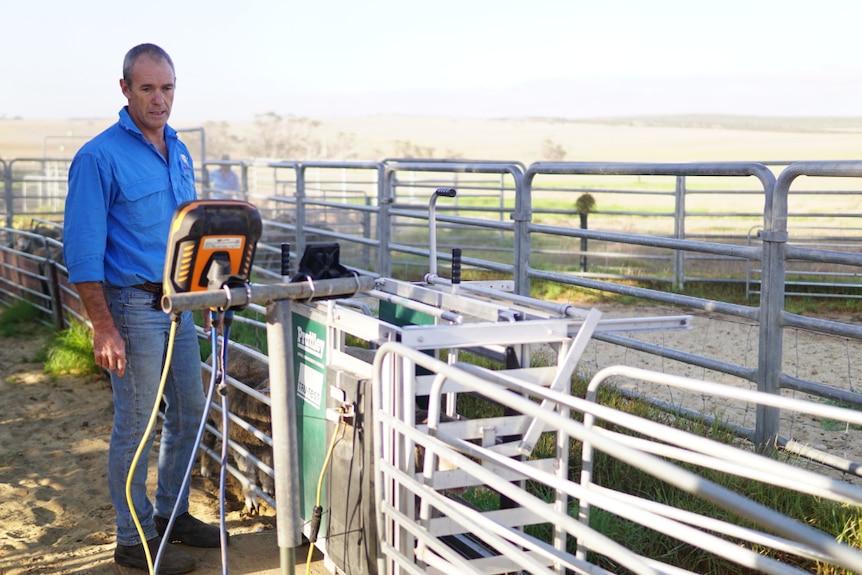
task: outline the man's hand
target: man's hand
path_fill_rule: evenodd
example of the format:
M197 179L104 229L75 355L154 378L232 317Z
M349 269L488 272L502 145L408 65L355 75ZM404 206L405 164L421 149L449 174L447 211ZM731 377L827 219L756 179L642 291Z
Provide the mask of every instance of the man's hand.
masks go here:
M119 377L124 374L126 363L126 356L125 343L116 327L107 305L101 282L82 282L75 285L90 319L93 325L94 337L93 345L95 363L100 367L109 371L115 371Z
M101 328L96 328L94 322L94 357L97 365L109 371L116 371L118 376L122 376L125 370L126 362L125 343L115 326L112 321L112 323Z

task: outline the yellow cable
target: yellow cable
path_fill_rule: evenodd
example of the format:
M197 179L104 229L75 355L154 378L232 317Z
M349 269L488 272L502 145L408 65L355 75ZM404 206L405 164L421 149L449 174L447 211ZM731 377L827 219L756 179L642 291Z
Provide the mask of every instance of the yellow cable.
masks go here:
M339 438L339 434L343 423L343 418L339 417L338 423L333 435L318 479L316 497L316 506L320 507L323 480L333 452L336 443ZM311 571L311 563L314 547L314 542L310 541L306 568L306 574L310 575Z
M172 320L166 357L154 406L146 429L133 458L126 482L126 499L134 522L142 542L150 575L155 575L153 561L146 538L133 504L131 493L132 477L147 440L154 427L167 378L171 361L179 315L175 314Z

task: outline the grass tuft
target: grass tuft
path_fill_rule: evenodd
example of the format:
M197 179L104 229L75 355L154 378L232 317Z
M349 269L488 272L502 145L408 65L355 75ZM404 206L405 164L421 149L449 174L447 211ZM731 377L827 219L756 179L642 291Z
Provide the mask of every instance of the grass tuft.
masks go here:
M49 346L45 363L45 372L52 375L85 375L101 373L101 368L96 365L93 353L92 335L88 327L80 322L73 322L70 327L58 333L55 339Z
M22 334L22 326L27 326L28 330L32 324L37 324L41 311L33 305L27 302L19 301L9 307L5 307L0 314L0 336L5 337L16 336Z

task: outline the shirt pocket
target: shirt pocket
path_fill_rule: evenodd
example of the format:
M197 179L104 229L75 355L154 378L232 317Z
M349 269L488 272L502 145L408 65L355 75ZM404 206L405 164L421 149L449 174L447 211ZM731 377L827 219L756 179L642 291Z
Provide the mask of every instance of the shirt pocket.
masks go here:
M180 172L182 176L179 182L178 189L175 190L175 194L179 202L182 202L195 199L197 195L196 187L195 174L191 165L184 154L180 156L182 160L179 164Z
M181 188L177 193L180 202L196 199L197 195L194 170L187 168L182 171L182 179Z
M169 184L163 177L151 177L120 185L120 200L117 206L125 219L132 228L140 230L149 228L161 224L164 217L164 212L169 203L165 201L166 193L169 189Z

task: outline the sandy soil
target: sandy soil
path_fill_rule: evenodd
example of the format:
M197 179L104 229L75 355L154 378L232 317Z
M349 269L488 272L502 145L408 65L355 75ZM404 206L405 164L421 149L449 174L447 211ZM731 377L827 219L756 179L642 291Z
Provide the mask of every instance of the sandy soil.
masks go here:
M111 395L107 379L100 377L51 377L43 373L42 365L33 360L47 336L22 333L18 336L0 340L2 410L0 428L0 575L58 574L117 574L112 558L114 544L113 509L108 499L105 472L111 417ZM745 365L756 363L757 328L744 322L728 321L705 313L696 315L690 331L642 333L635 337ZM241 500L231 499L227 521L232 535L229 570L235 574L275 575L280 572L273 511L265 508L261 517L243 517ZM784 371L846 387L854 385L862 355L845 340L813 339L803 333L790 333L785 345L788 358ZM862 443L860 432L809 418L787 416L782 424L782 434L818 448L859 460ZM609 364L625 364L740 385L720 375L631 352L613 351L604 343L592 341L577 369L583 376ZM754 426L753 408L718 401L696 394L681 394L668 388L641 386L639 390L749 426ZM206 521L218 521L217 484L195 475L192 490L192 513ZM198 573L221 573L219 550L188 549L200 559ZM638 316L663 316L680 314L679 309L637 308ZM603 310L604 317L631 317L632 308L609 307ZM296 550L297 573L305 573L306 547ZM326 573L319 556L313 565L313 573Z
M33 360L47 336L23 333L13 338L0 339L1 393L3 409L0 415L0 575L50 574L57 575L81 574L104 575L119 573L145 573L137 570L117 570L113 561L114 541L114 511L107 494L106 469L112 410L111 392L107 378L94 376L53 378L44 373L42 364ZM232 537L229 552L229 572L237 574L274 575L280 573L279 552L274 524L274 510L265 508L259 518L242 515L242 502L232 497L228 502L227 525ZM218 522L217 482L197 476L196 470L192 485L191 507L193 515L212 523ZM199 559L196 574L222 573L219 549L184 548ZM305 573L307 546L295 551L296 573ZM316 554L312 573L325 573L322 560Z

